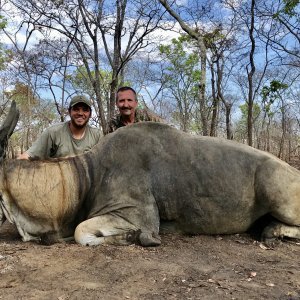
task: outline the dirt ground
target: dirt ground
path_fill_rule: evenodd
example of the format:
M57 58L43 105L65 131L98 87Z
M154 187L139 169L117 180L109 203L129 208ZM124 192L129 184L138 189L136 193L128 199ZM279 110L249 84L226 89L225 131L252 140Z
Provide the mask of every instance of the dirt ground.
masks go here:
M0 230L0 299L7 299L132 299L255 299L300 299L300 241L287 241L280 243L274 248L267 248L248 234L224 236L185 236L166 234L162 235L162 245L158 247L144 248L137 246L107 246L85 247L72 243L56 244L49 246L45 246L31 242L27 243L22 242L15 228L10 223L4 223Z
M186 236L166 234L162 234L162 245L158 247L143 248L135 245L129 246L108 246L84 247L71 242L46 246L35 243L24 243L13 225L6 222L0 229L0 299L56 299L60 300L71 299L151 299L155 300L170 299L247 299L300 299L300 241L282 241L273 248L266 247L249 234L222 236Z

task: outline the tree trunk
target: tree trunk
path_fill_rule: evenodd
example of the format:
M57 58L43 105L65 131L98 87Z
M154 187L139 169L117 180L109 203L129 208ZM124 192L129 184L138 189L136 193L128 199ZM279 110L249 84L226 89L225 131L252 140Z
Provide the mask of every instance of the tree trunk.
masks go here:
M206 100L206 94L205 96L206 88L206 48L201 40L199 39L198 41L201 66L201 75L199 85L199 100L200 114L202 125L202 132L203 136L208 136L208 118Z
M218 104L219 100L216 93L215 84L215 74L213 66L213 63L210 64L211 73L211 77L212 95L213 100L212 105L212 116L210 132L210 136L217 136L217 126L218 108Z
M280 143L278 155L278 158L285 160L285 153L284 148L286 136L286 118L285 109L282 97L281 100L282 104L281 105L282 119L281 123L282 127L282 133Z
M249 35L251 42L251 48L249 56L250 62L250 72L247 67L248 79L248 89L249 87L248 94L248 111L247 122L248 144L249 146L253 146L253 107L254 99L253 94L254 96L253 87L253 76L255 72L254 54L256 45L255 43L254 34L254 14L255 0L251 0L251 19L249 31Z

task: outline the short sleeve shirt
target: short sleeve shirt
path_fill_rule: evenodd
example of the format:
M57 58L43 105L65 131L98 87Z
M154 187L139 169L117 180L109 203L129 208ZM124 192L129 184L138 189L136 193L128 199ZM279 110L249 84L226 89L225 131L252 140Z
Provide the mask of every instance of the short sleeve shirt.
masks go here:
M30 158L37 158L42 159L64 157L77 155L88 151L95 145L99 142L101 135L100 130L87 125L85 133L82 139L75 139L72 135L69 126L69 121L64 123L56 124L46 129L27 151Z

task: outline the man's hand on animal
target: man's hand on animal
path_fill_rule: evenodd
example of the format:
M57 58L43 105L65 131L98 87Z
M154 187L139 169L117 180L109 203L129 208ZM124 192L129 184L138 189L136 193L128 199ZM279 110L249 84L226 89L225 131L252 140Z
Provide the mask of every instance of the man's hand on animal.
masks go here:
M63 157L78 155L91 149L99 141L101 134L99 129L91 127L88 123L92 113L92 103L88 98L82 95L76 95L71 100L68 109L70 120L66 122L53 125L45 130L27 151L19 155L17 159L45 159Z

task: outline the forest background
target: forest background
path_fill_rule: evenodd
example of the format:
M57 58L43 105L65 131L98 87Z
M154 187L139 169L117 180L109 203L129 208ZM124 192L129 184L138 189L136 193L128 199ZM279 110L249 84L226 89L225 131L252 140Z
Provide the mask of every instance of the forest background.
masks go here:
M72 96L77 93L84 93L93 100L93 114L92 123L106 134L108 121L116 114L115 96L118 86L130 85L138 92L139 105L148 107L179 129L193 134L215 136L231 139L270 152L287 161L299 158L300 122L299 88L300 62L300 23L299 0L129 0L0 0L0 116L4 117L12 100L16 101L21 112L19 124L9 143L9 156L13 157L26 150L43 130L52 124L66 120L68 104Z

